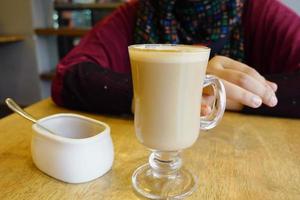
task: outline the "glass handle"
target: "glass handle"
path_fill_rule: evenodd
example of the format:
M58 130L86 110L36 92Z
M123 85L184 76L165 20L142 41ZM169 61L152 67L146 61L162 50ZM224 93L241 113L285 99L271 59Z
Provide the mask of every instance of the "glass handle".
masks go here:
M213 89L215 98L212 108L212 113L207 116L205 116L201 117L200 122L200 129L203 130L208 130L213 128L219 123L223 116L225 110L226 104L226 98L225 89L223 83L216 77L212 75L206 75L205 80L204 78L204 83L203 87L207 87L207 86L211 85Z

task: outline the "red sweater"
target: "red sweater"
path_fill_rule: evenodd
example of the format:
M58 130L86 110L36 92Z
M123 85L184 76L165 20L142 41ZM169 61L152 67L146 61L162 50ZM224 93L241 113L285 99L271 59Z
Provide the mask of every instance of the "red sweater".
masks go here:
M133 94L129 59L127 47L133 43L133 34L136 18L136 13L138 5L137 0L123 5L110 15L96 25L66 57L58 64L55 78L52 85L52 98L56 104L67 107L95 112L108 113L114 114L119 113L129 113ZM291 10L276 0L248 0L245 6L243 16L243 21L246 63L254 68L269 79L277 83L279 87L277 94L279 102L275 108L271 108L264 106L257 109L245 108L244 112L272 115L294 117L300 117L300 17Z

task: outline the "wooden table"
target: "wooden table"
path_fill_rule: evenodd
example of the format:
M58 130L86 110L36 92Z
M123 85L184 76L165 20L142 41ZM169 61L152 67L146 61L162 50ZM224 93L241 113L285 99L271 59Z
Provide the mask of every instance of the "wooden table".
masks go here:
M226 113L222 123L212 131L202 133L194 146L184 152L184 165L192 170L199 178L198 190L189 199L234 199L238 200L247 199L269 199L275 200L300 199L300 120L261 117L244 115L233 113ZM0 199L28 199L32 200L49 199L127 199L140 199L134 193L131 186L131 174L140 165L147 162L148 151L135 138L132 118L104 116L82 113L88 116L106 122L111 126L113 140L115 147L115 160L112 170L99 179L83 184L67 184L56 180L44 174L35 167L30 156L31 123L14 114L0 120ZM57 107L49 100L44 100L26 109L38 118L61 112L76 112Z

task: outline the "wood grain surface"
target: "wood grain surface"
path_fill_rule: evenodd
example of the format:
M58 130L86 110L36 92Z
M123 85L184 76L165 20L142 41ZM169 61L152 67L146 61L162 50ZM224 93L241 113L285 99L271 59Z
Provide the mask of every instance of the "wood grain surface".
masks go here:
M230 113L226 113L220 125L212 131L202 132L194 146L183 153L184 165L196 174L199 178L199 185L197 191L187 199L207 199L226 200L231 199L235 200L248 199L279 200L295 200L300 199L300 120L261 117ZM131 176L134 170L140 165L148 161L148 152L145 147L139 144L135 136L132 118L127 117L104 116L95 114L79 113L102 121L110 125L115 149L115 160L112 170L102 177L90 182L81 184L69 184L58 181L44 174L35 167L32 161L30 151L30 144L32 131L31 123L14 114L0 120L0 199L28 199L32 200L51 199L128 199L132 200L141 199L133 191L131 185ZM26 109L38 118L57 113L66 112L78 112L61 108L54 105L51 100L47 99Z

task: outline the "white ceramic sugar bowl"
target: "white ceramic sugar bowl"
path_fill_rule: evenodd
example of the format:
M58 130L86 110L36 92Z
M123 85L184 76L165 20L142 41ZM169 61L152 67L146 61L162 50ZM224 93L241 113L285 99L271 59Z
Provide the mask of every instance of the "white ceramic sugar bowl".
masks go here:
M34 133L32 137L31 148L33 161L38 168L45 173L59 180L70 183L80 183L90 181L101 176L111 169L114 158L114 153L112 140L110 134L110 129L108 125L102 122L76 114L56 114L38 120L38 123L32 126ZM50 133L38 125L41 124L56 134Z

